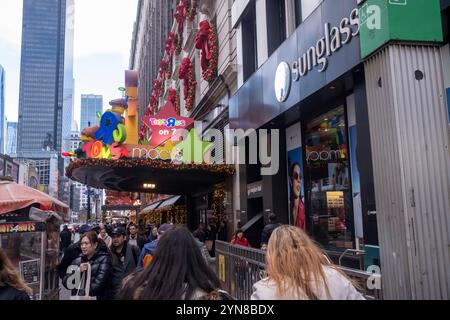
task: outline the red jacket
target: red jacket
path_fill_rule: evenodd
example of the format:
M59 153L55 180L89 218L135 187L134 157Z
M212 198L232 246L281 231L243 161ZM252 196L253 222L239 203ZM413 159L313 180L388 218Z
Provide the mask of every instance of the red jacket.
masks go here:
M231 241L231 245L232 244L248 247L251 247L250 243L248 241L244 236L242 239L235 238Z

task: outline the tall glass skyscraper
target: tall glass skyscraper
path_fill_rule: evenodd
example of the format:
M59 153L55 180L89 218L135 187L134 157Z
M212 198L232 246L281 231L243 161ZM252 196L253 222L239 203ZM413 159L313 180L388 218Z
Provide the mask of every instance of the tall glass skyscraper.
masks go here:
M22 158L39 159L45 158L50 160L51 154L60 153L62 144L62 134L64 90L64 71L66 19L66 0L23 0L23 20L19 108L18 135L18 157ZM63 161L59 160L59 171L63 172Z
M5 101L4 97L5 93L5 73L3 68L0 64L0 154L5 153L6 136L5 119Z
M81 95L81 111L80 132L85 128L89 127L90 122L90 126L94 126L98 124L97 112L103 113L103 97L100 95Z
M70 150L70 143L69 143L74 115L74 89L75 83L73 71L74 51L74 33L75 9L74 0L66 0L66 20L65 43L64 90L63 112L62 135L62 150L65 151ZM66 158L64 165L66 168L70 163L70 159Z
M17 122L7 122L6 137L6 154L9 155L13 155L17 153Z

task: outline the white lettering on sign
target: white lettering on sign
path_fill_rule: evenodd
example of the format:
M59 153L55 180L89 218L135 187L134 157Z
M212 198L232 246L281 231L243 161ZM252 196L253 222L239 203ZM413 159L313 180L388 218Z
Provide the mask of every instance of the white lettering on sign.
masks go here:
M339 150L333 150L313 151L307 151L306 158L307 162L323 161L338 160L345 159L345 150L341 149L337 149Z
M248 189L248 196L250 196L251 195L262 191L262 187L263 186L259 185Z
M356 8L351 11L350 16L342 19L339 26L331 27L329 23L324 24L324 37L318 40L315 46L311 46L300 58L292 63L292 67L293 81L299 81L300 78L305 76L315 67L319 67L318 71L321 72L325 71L329 64L328 57L339 50L344 45L350 43L351 39L359 34L360 29L359 16L359 9Z

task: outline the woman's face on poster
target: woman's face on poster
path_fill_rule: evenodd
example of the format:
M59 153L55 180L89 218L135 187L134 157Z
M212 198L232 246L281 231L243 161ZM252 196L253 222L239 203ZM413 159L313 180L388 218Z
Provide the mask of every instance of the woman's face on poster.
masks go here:
M300 198L301 190L301 176L300 167L299 165L295 165L293 169L292 180L293 178L293 190L295 197L296 198Z

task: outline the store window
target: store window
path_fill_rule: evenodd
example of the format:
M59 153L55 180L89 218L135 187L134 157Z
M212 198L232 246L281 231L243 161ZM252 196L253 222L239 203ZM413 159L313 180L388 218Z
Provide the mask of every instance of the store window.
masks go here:
M311 121L307 125L305 139L305 187L307 192L308 229L316 240L328 250L341 250L353 247L353 218L348 148L347 127L344 107L340 107Z

